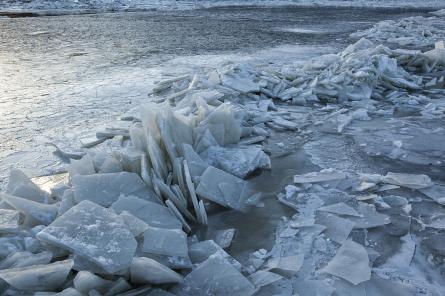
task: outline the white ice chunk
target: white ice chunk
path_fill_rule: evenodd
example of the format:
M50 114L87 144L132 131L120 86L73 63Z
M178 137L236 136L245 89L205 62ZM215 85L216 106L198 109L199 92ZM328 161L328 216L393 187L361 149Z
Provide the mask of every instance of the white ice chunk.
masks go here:
M371 228L380 226L385 225L391 223L390 217L384 214L378 213L374 205L361 202L359 202L356 209L360 216L361 217L357 217L351 216L347 218L355 224L354 228L358 229L367 228Z
M371 270L369 266L369 258L366 249L361 245L350 240L347 240L338 250L334 257L322 271L344 279L355 285L356 285L362 282L370 280L371 276Z
M207 236L208 239L210 239L214 240L216 244L220 246L224 249L229 247L233 239L237 229L231 228L230 229L216 230L210 232Z
M223 85L233 89L243 94L246 94L252 92L259 92L261 87L257 84L248 79L239 77L234 78L229 76L224 75L222 78L222 83Z
M117 295L123 292L127 291L131 289L131 285L123 278L119 278L112 284L104 295L105 296L110 296Z
M123 171L123 167L120 161L118 161L115 157L111 156L107 157L101 166L99 170L100 173L117 173Z
M182 285L182 295L204 296L208 295L219 296L235 295L240 296L249 296L255 293L255 288L252 283L248 280L223 257L217 253L208 258L206 261L201 264L184 278L184 282Z
M44 204L18 197L7 194L0 193L0 197L6 202L12 206L17 210L22 213L26 216L25 225L30 226L43 225L47 225L51 223L57 216L58 210L57 206L53 205Z
M27 251L23 251L25 252L20 252L12 253L5 259L0 263L0 269L7 269L25 267L35 265L40 265L49 264L53 256L51 252L47 251L35 254Z
M85 296L76 290L77 289L72 288L68 288L58 293L53 294L50 296ZM34 294L34 296L39 296L35 294ZM49 295L44 295L47 296Z
M108 290L112 283L112 282L104 279L88 271L79 271L73 281L73 284L76 290L84 294L88 294L88 292L94 289L102 293Z
M196 193L203 198L210 200L223 206L239 210L242 210L245 206L246 200L253 195L253 191L249 188L247 183L243 180L225 172L214 167L210 166L203 174L200 179L200 182L196 190Z
M44 265L36 265L27 267L10 269L0 271L0 278L16 289L27 291L55 291L63 286L73 265L73 260L66 260Z
M131 282L135 284L159 284L174 283L178 283L182 281L182 276L165 266L152 259L144 257L135 257L131 263L130 272Z
M4 209L0 209L0 233L11 232L18 230L19 226L19 212L15 210Z
M438 203L442 205L445 205L445 186L437 185L432 185L431 187L423 188L419 190L420 192L424 194Z
M69 210L36 235L39 239L66 249L95 263L109 273L113 273L128 267L135 252L137 244L132 234L122 223L120 218L111 210L102 207L90 201L83 201Z
M112 206L114 211L119 214L126 211L145 222L150 226L164 228L173 228L180 229L182 225L180 221L171 212L168 208L159 204L148 201L131 196L127 197L122 195Z
M304 254L299 254L297 255L278 257L272 258L267 261L266 266L267 270L268 270L286 277L291 277L299 271L303 264L304 260Z
M231 148L214 146L209 148L202 154L209 164L225 171L240 178L245 178L254 171L259 168L270 169L271 165L269 156L263 152L261 148L256 147Z
M147 187L137 173L121 172L119 173L97 174L93 175L83 176L79 175L74 177L72 181L76 202L80 202L84 200L89 200L103 206L109 206L117 200L120 195L132 195L152 201L158 201L154 193Z
M151 227L149 226L147 230L144 233L144 242L142 247L142 251L147 253L163 255L169 256L188 257L187 239L187 235L183 231L179 229L170 229Z
M429 187L433 184L429 176L420 174L421 175L396 173L388 172L386 176L384 178L384 182L387 183L413 189L420 189L424 188Z

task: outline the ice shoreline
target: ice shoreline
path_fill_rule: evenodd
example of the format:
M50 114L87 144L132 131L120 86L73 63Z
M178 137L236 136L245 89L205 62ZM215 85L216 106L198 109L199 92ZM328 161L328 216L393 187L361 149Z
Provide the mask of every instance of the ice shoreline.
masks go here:
M147 287L130 290L141 285L158 285L177 295L294 295L312 295L316 292L361 295L416 295L420 293L443 294L444 284L438 269L443 267L444 191L443 163L445 135L441 122L445 116L444 89L445 47L434 26L444 24L443 18L411 18L395 22L382 22L356 35L360 39L337 54L326 55L303 63L286 65L280 71L246 64L229 64L205 73L193 73L160 81L153 87L152 102L140 108L140 114L129 114L120 119L125 126L113 126L97 132L96 138L83 141L84 150L56 149L60 156L74 160L68 167L69 178L48 192L44 192L19 171L12 171L6 194L0 194L2 210L1 230L8 234L3 236L6 253L0 277L7 283L10 294L19 289L64 291L65 295L77 295L76 292L113 295L122 289L141 295L158 295L167 292ZM207 225L221 206L242 212L249 206L262 207L261 201L249 185L249 175L254 171L271 169L271 159L295 152L297 146L303 149L320 170L295 175L293 181L276 197L296 214L281 221L272 250L252 250L248 264L242 264L230 256L230 246L236 229L218 229L199 237L192 232L193 223ZM427 50L395 49L381 44L408 45ZM45 281L34 280L44 273ZM407 24L420 30L407 30Z
M47 16L79 14L91 14L121 12L135 12L158 11L209 9L216 8L227 8L248 7L259 8L296 7L309 8L313 7L334 8L345 8L390 9L434 9L445 8L445 2L438 0L432 0L419 2L414 0L397 0L392 3L388 3L388 1L319 1L249 1L242 3L235 1L207 2L196 3L192 1L160 1L154 4L147 4L143 1L137 2L137 1L106 3L89 3L79 4L79 2L74 2L68 1L64 3L54 4L54 2L37 1L24 3L11 2L0 6L0 16L14 17Z

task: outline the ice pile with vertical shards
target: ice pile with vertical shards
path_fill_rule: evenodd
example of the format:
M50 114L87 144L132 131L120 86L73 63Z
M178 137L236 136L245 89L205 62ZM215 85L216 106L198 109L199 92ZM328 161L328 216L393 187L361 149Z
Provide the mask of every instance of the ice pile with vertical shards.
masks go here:
M0 194L0 291L5 295L341 295L443 295L445 288L443 276L445 252L445 131L445 49L441 32L433 29L434 24L445 23L439 13L432 23L419 22L415 19L402 20L412 25L379 24L373 29L360 33L362 38L339 53L322 56L304 63L288 64L279 70L262 66L230 64L206 73L196 73L161 81L155 86L149 103L140 107L139 114L122 117L125 127L113 127L97 132L95 138L82 140L83 149L75 150L55 146L59 156L72 160L61 182L46 191L40 186L41 178L31 180L21 171L12 169L7 190ZM253 173L271 168L271 160L284 154L269 147L280 135L299 140L289 147L278 146L290 154L301 148L318 171L296 175L277 197L277 201L294 210L295 214L282 220L277 229L273 249L254 250L243 265L230 254L231 240L238 237L235 229L221 229L204 240L193 234L198 225L205 226L215 209L222 207L249 214L249 208L261 205L261 192L254 191L249 178ZM382 37L403 47L394 49L371 41L383 42ZM419 34L425 37L418 43L409 42Z

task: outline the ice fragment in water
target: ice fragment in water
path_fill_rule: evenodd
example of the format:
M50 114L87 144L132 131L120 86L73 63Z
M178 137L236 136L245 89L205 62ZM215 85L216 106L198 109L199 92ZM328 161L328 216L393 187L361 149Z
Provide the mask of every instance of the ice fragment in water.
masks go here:
M70 178L72 178L77 175L90 175L95 174L95 169L93 160L90 155L85 155L79 160L72 160L70 166L69 164L68 170Z
M142 248L142 251L146 253L156 254L169 256L188 257L187 239L187 235L180 229L172 229L149 227L144 233L144 240Z
M157 203L155 203L134 197L130 196L129 197L121 196L114 204L113 202L112 208L115 212L119 214L126 211L145 222L150 226L164 228L172 228L181 229L182 224L168 208Z
M368 280L371 278L371 270L369 266L369 258L366 249L361 245L350 240L347 240L338 250L334 257L322 271L338 277L342 278L355 285Z
M66 260L44 265L36 265L27 267L10 269L0 271L0 279L2 279L14 288L25 291L55 291L63 286L73 265L73 260Z
M45 225L49 224L56 218L58 211L57 206L53 205L44 204L18 197L7 194L0 193L0 197L6 202L12 206L17 210L25 215L26 217L24 224L28 226Z
M19 224L19 212L14 210L2 209L0 209L0 233L11 232L18 230Z
M229 247L234 237L236 230L237 229L232 228L231 229L217 230L212 231L212 232L207 235L207 238L210 239L214 240L216 244L217 244L222 248L224 249Z
M431 179L426 175L405 174L388 172L386 176L384 178L384 182L387 183L413 189L420 189L424 188L429 187L433 185Z
M391 223L390 217L386 215L377 212L374 205L361 202L359 202L356 209L360 216L360 217L349 216L348 219L355 223L354 229L372 228L384 225Z
M269 169L271 165L269 157L259 147L233 148L211 146L201 155L209 164L225 171L240 178L245 178L254 171L260 168Z
M325 226L324 234L330 239L340 244L342 244L348 237L350 233L354 227L355 223L343 218L335 216L335 215L327 213L318 213L316 219L316 223Z
M226 252L218 245L212 240L208 240L206 241L198 242L190 246L189 250L189 254L190 258L194 264L201 263L205 261L212 255L217 253L221 256L227 259L237 270L241 270L241 264Z
M268 260L266 264L266 268L271 271L286 277L291 277L297 273L303 265L304 259L304 254L298 254L298 255L278 257L272 258Z
M424 194L438 203L442 205L445 205L445 186L437 185L432 185L431 187L423 188L419 190L420 192Z
M102 207L90 201L82 201L59 217L52 223L36 235L39 239L66 249L95 263L109 273L114 273L128 267L135 252L137 244L132 234L122 223L120 218L111 210Z
M221 254L217 253L210 257L185 277L182 287L181 295L206 296L206 295L221 296L233 295L244 296L249 296L255 293L255 288L252 283L248 280L236 269Z
M341 202L339 203L333 204L321 207L317 210L320 211L327 212L340 215L353 216L359 217L361 215L351 207L344 203L345 202Z
M79 271L73 281L73 284L76 290L84 294L89 294L87 293L94 289L98 291L103 293L104 292L111 286L112 282L107 280L105 280L98 276L88 271Z
M346 174L343 172L330 169L326 169L319 172L314 172L303 175L295 175L294 178L294 183L302 183L300 184L309 183L327 182L331 181L340 180L346 178Z
M147 187L137 173L121 172L119 173L97 174L85 176L78 175L73 178L72 182L76 201L80 202L84 200L89 200L103 206L109 206L117 200L120 195L132 195L153 201L157 200L154 193Z
M130 272L131 282L135 284L159 284L174 283L178 283L182 281L182 276L165 266L152 259L144 257L135 257L131 263Z
M209 166L200 178L200 182L196 190L196 193L203 198L210 200L223 206L232 208L238 210L242 210L245 206L247 199L253 195L253 191L248 188L248 184L243 180L216 168Z

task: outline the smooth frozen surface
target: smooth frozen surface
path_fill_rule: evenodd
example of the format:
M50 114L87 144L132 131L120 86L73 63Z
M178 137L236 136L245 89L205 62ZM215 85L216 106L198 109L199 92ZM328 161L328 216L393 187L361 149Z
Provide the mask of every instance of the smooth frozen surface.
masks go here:
M131 263L130 272L131 282L139 284L158 284L173 283L177 283L182 281L182 277L178 274L172 270L152 259L143 257L135 257Z
M38 233L37 237L42 240L69 250L76 254L93 262L110 274L129 267L136 248L136 242L132 234L122 223L118 216L113 212L89 201L83 201L63 214L47 227Z

